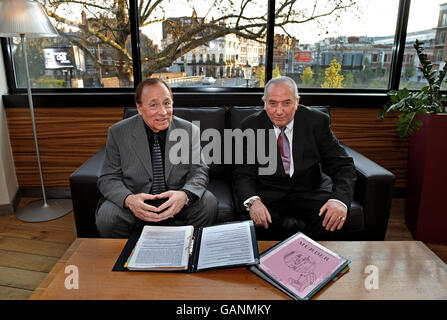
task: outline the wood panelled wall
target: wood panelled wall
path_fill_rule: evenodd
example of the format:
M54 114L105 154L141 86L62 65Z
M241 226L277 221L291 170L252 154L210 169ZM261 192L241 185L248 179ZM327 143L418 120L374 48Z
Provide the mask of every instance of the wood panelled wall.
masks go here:
M388 116L383 120L378 120L377 117L379 109L341 108L331 109L331 121L334 134L344 143L377 163L393 173L396 177L395 189L401 189L406 188L409 139L399 138L396 130L397 116Z
M50 188L69 189L69 176L85 161L105 145L108 127L122 118L123 108L36 108L35 113L44 178L46 187ZM339 140L358 151L392 172L396 175L396 188L406 188L407 157L408 153L408 141L397 137L395 128L396 118L390 117L383 120L377 120L378 109L342 108L331 108L333 130ZM40 183L36 159L29 108L7 108L6 111L9 131L18 181L21 188L39 187Z
M69 176L85 161L105 145L107 136L107 128L114 123L122 119L123 110L118 108L35 108L35 115L41 161L44 178L45 186L49 188L56 188L69 189ZM6 112L10 138L19 186L23 188L40 186L40 182L34 144L29 108L7 108Z

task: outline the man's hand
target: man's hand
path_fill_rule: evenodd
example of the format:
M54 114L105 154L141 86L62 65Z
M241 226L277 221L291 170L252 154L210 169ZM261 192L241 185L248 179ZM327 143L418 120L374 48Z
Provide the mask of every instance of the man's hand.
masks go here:
M271 217L269 212L268 210L263 203L259 200L255 200L252 204L250 208L249 214L251 218L255 224L255 226L263 226L266 230L268 227L268 223L272 223Z
M187 201L187 196L185 192L181 191L171 190L154 196L156 197L156 199L168 198L168 200L158 207L159 211L166 210L158 215L163 220L169 218L171 218L181 210L185 205Z
M161 221L160 216L158 213L161 209L145 203L144 200L153 200L158 198L154 195L143 193L134 195L129 195L125 200L125 204L133 213L136 217L144 221L152 222L156 222Z
M323 221L322 225L327 230L334 231L335 229L340 230L343 226L346 220L347 212L347 208L337 201L332 200L328 200L319 211L319 216L321 216L326 210L326 214Z

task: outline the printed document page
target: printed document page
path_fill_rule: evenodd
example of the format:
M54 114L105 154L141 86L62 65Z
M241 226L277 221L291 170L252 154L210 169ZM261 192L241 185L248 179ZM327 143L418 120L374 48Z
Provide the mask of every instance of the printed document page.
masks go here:
M203 228L200 250L197 270L208 268L242 264L254 263L255 261L254 253L249 221L238 223L231 223Z
M132 255L128 268L131 270L179 270L188 269L189 249L191 243L193 230L193 226L175 227L144 226L140 237L136 246L135 251Z

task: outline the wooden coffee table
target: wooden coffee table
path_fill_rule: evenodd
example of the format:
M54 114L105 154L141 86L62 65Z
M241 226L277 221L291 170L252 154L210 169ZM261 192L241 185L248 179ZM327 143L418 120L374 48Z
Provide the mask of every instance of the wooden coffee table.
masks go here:
M244 267L203 271L195 273L141 272L113 272L112 268L127 240L117 239L77 239L54 267L47 277L34 292L30 299L134 299L185 300L195 299L220 300L226 299L239 300L291 299ZM325 246L351 260L351 270L339 280L331 283L321 290L313 299L440 299L447 300L447 265L422 243L417 241L401 241L397 242L320 242ZM79 269L79 289L65 289L65 268L71 264ZM370 275L364 271L370 265L377 266L379 273L379 289L365 289L365 279ZM258 241L260 253L271 246L276 242Z

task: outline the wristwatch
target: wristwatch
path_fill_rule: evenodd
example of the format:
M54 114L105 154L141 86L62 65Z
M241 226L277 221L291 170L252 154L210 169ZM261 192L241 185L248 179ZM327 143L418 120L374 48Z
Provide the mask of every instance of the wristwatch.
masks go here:
M250 207L252 206L253 202L257 200L261 200L259 196L254 196L250 198L244 203L244 205L247 211L250 211Z

